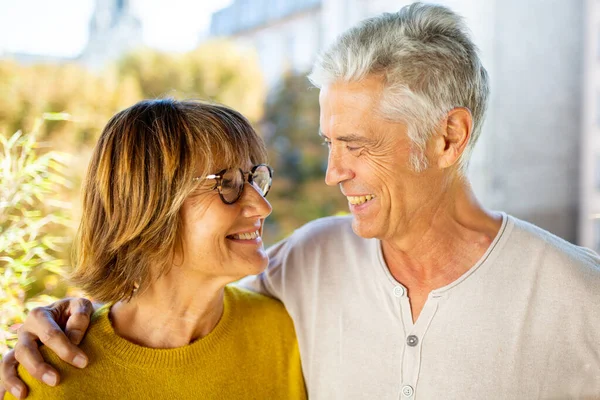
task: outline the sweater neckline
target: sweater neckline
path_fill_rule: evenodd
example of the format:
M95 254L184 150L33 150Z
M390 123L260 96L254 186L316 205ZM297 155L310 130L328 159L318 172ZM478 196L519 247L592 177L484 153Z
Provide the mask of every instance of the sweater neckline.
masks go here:
M158 349L146 347L133 343L117 335L110 319L109 315L112 304L108 304L96 311L91 319L93 323L86 336L96 347L103 348L102 355L113 359L121 364L139 368L177 368L200 362L208 355L214 354L225 341L224 338L233 333L232 321L235 317L234 295L232 293L232 288L225 286L224 291L224 301L223 314L215 327L208 335L182 347L167 349Z

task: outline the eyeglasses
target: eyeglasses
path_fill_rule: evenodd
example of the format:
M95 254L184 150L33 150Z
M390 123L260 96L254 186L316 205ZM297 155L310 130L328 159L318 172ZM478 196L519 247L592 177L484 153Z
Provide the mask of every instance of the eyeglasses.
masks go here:
M269 191L272 185L272 179L273 171L271 167L265 164L260 164L255 166L250 171L245 172L238 168L225 169L215 174L212 174L205 177L200 177L194 178L194 181L199 181L207 179L215 179L216 183L212 190L217 190L222 201L226 204L232 204L239 200L243 191L246 180L250 184L255 186L264 198Z

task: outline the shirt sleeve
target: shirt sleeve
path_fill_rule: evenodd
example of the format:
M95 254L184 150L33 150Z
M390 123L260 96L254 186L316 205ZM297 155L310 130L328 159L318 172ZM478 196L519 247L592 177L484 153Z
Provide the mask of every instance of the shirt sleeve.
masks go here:
M283 302L286 272L293 270L293 266L289 265L294 258L289 257L289 243L291 239L290 237L279 242L267 249L267 253L269 257L269 263L267 269L260 274L248 276L236 282L235 285L279 300Z

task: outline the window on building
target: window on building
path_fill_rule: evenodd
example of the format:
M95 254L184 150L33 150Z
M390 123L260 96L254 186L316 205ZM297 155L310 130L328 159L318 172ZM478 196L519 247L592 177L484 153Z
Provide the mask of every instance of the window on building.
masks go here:
M600 254L600 218L595 218L593 221L594 226L593 235L593 246L594 246L593 250Z
M600 59L600 28L598 31L598 36L597 34L596 41L597 41L596 45L597 57L599 61Z
M287 33L286 38L286 42L285 44L287 52L287 60L290 68L295 69L296 65L296 60L297 56L296 51L297 51L296 46L296 39L295 35L293 31Z
M596 97L595 112L596 125L599 127L600 127L600 92L597 91Z
M594 184L596 189L600 191L600 155L598 154L597 154L595 159L595 163L594 170L595 168L594 175Z

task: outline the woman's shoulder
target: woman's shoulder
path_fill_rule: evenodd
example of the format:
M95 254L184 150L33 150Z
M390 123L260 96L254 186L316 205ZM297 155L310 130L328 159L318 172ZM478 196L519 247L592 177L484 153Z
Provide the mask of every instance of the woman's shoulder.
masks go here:
M293 332L293 324L290 317L282 303L278 300L246 289L234 286L226 286L225 293L226 302L236 316L236 319L242 319L255 325L272 324L283 326L288 326Z
M231 285L225 286L226 301L230 302L236 309L243 309L254 310L262 312L271 312L275 314L281 313L285 313L287 314L283 305L279 300L269 297L263 294L257 293L247 289Z
M20 364L18 368L18 375L25 383L29 389L28 399L60 400L64 399L73 398L72 394L80 391L87 380L82 378L88 377L90 372L93 368L80 369L73 366L64 361L46 345L40 345L39 350L42 358L55 369L59 372L61 382L58 386L54 387L49 386L37 380ZM91 320L90 329L88 330L79 346L86 355L93 361L99 352L98 346L95 342L94 337L97 334L99 321L107 314L108 310L97 310ZM9 395L7 398L13 399Z

